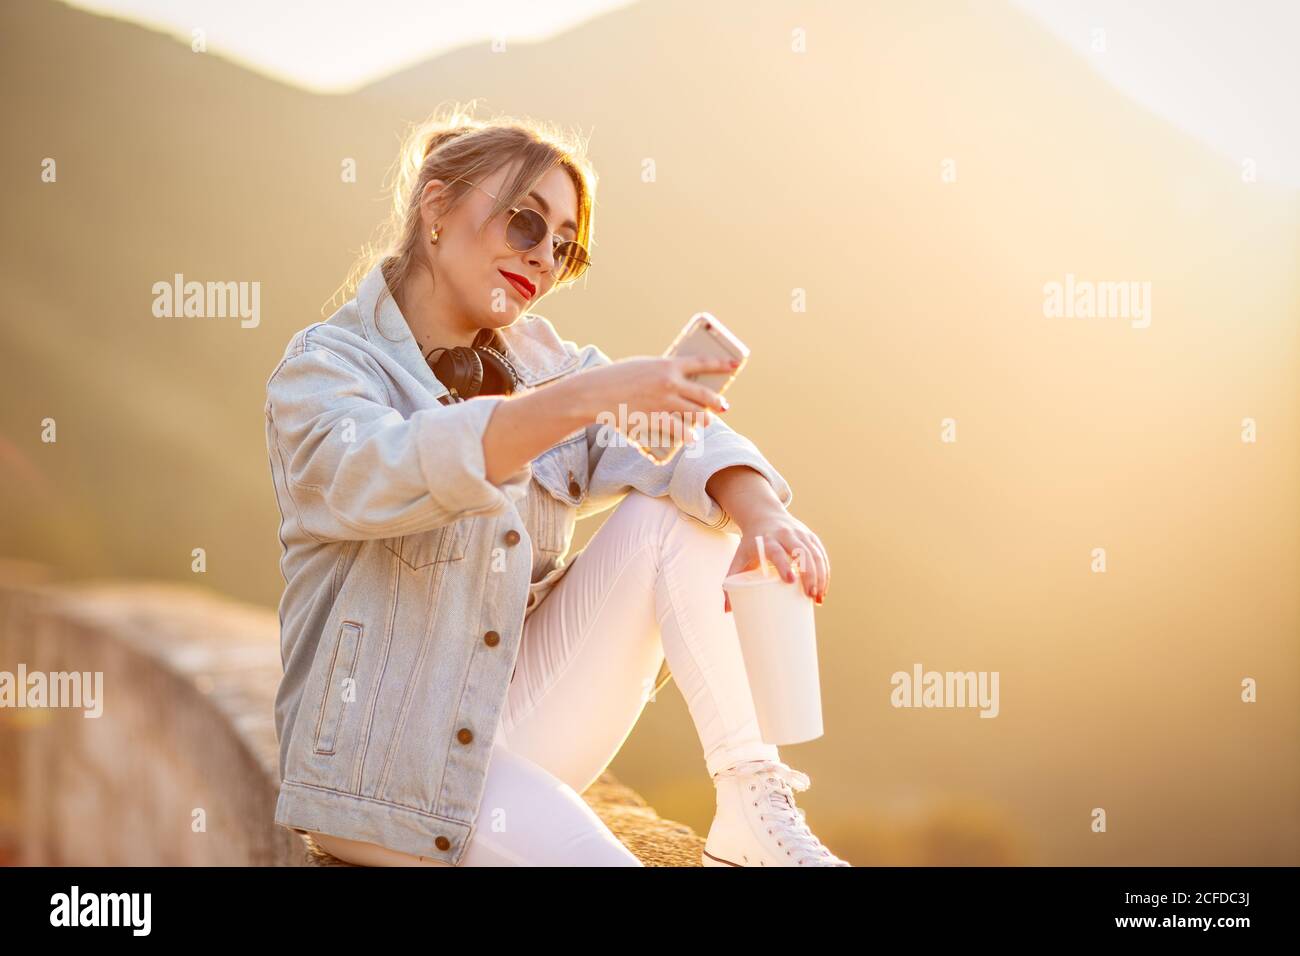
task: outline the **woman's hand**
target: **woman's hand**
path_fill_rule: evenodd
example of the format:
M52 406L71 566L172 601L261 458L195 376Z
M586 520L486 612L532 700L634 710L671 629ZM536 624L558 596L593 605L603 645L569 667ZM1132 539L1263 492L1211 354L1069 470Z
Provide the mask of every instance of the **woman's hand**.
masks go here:
M710 422L710 410L725 412L730 405L721 395L686 376L707 373L730 372L739 364L733 360L688 356L684 357L633 357L584 371L570 379L581 392L581 402L589 420L596 420L603 414L630 421L639 413L650 423L661 422L670 429L672 441L691 441L687 429L692 423L704 429Z
M817 535L801 521L783 508L769 509L742 526L741 542L726 576L759 567L759 561L756 537L762 535L766 555L785 581L794 582L796 573L792 565L796 559L805 592L819 605L823 603L828 588L830 565L828 553ZM731 611L729 596L724 601L724 611Z

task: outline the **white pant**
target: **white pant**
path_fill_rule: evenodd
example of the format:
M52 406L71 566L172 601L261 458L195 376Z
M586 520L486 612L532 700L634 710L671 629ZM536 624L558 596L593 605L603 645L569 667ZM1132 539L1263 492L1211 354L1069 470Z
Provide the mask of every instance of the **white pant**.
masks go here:
M631 491L616 507L553 590L526 620L515 672L497 730L477 821L461 866L637 866L642 864L623 846L580 796L617 754L643 710L665 657L694 720L709 775L742 761L780 758L776 747L761 740L732 614L724 612L722 581L739 545L739 535L711 530L682 514L670 499ZM364 842L313 833L319 845L338 858L363 865L448 865Z

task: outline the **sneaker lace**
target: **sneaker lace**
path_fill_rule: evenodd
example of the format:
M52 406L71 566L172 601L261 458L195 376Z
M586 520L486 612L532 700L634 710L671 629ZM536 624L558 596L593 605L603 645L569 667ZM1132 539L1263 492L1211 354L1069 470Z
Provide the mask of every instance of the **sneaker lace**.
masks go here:
M801 866L805 862L818 862L824 865L851 866L837 857L811 832L805 821L805 811L795 805L794 792L808 790L811 783L809 776L780 761L763 760L746 762L719 772L717 776L753 777L763 788L760 802L764 809L763 819L775 822L781 828L782 842L793 853L798 853L796 860Z

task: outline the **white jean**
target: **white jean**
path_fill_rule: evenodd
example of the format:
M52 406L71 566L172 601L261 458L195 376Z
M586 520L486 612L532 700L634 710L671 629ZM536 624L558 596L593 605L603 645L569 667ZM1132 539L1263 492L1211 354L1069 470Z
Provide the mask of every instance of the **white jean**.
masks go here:
M579 795L602 774L627 739L647 702L664 659L686 701L702 745L705 767L710 775L742 761L780 758L776 747L761 740L733 617L725 611L721 583L739 545L739 535L709 529L681 513L669 497L653 497L634 490L624 497L549 594L526 620L515 671L496 733L479 814L461 866L640 866L639 860L626 849ZM449 864L371 844L314 832L313 838L334 857L362 865L409 866Z

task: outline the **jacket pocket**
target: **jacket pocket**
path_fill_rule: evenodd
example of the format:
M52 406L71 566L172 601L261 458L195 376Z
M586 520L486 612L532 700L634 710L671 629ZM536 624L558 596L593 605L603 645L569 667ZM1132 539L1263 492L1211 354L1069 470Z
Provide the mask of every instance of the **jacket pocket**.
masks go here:
M472 516L434 529L385 540L384 546L398 556L401 561L413 571L435 564L464 559L467 547L477 516Z
M561 552L568 546L576 520L576 508L586 498L588 483L588 455L585 427L541 454L533 461L534 482L531 491L535 492L531 504L536 510L536 523L540 533L537 542L539 549L546 552Z
M539 483L559 501L575 506L585 499L588 485L588 453L585 428L541 453L533 462L534 474Z
M362 624L351 621L343 621L338 629L318 718L315 746L316 753L334 753L337 731L347 704L355 702L356 695L355 678L355 666L363 631Z
M528 504L531 516L529 524L535 547L542 552L559 553L565 548L565 528L564 511L567 506L556 500L550 492L535 480L529 483Z

